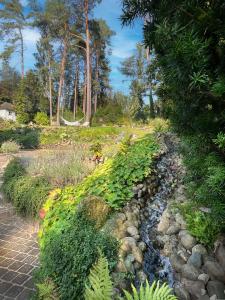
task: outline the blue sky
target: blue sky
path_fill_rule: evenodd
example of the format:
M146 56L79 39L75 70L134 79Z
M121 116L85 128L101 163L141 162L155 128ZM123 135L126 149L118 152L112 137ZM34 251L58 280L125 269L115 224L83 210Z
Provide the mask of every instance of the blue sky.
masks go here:
M110 57L111 72L110 79L111 84L114 89L122 91L128 94L129 86L129 81L122 82L127 79L122 76L118 69L122 60L130 56L133 52L135 48L136 43L142 41L142 23L139 19L132 27L122 27L119 19L121 14L121 0L103 0L102 3L95 8L94 15L96 18L100 18L105 19L108 24L112 30L116 32L116 35L112 39L112 54ZM34 58L33 54L36 50L36 43L39 38L39 34L37 30L31 29L27 29L24 31L25 49L25 69L27 70L34 67ZM16 52L11 61L12 66L16 68L20 67L19 63L20 59ZM25 5L27 4L27 0L20 0ZM4 45L0 44L0 52L3 46Z
M116 34L112 39L112 54L110 57L110 62L112 71L110 77L113 88L124 92L128 92L129 86L129 81L122 82L127 78L124 78L118 69L122 60L130 56L133 52L135 48L136 43L142 41L142 27L143 25L141 21L137 21L132 27L122 27L119 19L121 14L121 0L103 0L101 4L96 7L95 12L95 17L105 19L112 30L115 30Z

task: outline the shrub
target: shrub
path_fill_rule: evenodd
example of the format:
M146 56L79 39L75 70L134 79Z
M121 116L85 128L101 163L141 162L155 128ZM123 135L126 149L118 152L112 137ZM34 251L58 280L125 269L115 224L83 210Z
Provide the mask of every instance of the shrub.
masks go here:
M29 149L37 148L39 144L39 131L38 129L28 128L10 128L3 130L1 130L0 135L0 143L2 143L8 141L13 141L20 145L21 145L22 148Z
M28 113L25 112L21 113L23 112L19 113L18 113L16 117L16 121L20 124L27 124L29 122L30 118Z
M191 205L186 208L184 214L188 224L188 227L192 234L201 242L207 245L212 245L219 233L225 229L225 204L224 200L225 194L225 165L221 156L217 153L213 151L214 149L211 144L211 139L201 135L184 137L183 142L183 146L182 148L184 156L184 161L187 168L187 175L185 180L188 187L189 196L192 200ZM210 209L210 213L206 214L198 209L202 206L206 207ZM196 209L192 210L194 206Z
M50 186L46 178L42 177L37 177L23 176L18 179L14 184L11 194L11 199L16 210L23 215L26 216L36 217L38 215L39 211L43 205L43 204L46 199L50 189Z
M38 125L44 126L48 126L49 124L49 119L46 113L42 112L37 112L37 113L34 118L34 122Z
M12 202L18 212L25 216L29 216L36 217L46 198L50 190L50 186L48 182L45 178L41 177L31 177L26 175L26 170L18 159L15 159L10 162L6 168L3 178L4 182L2 187L3 191L8 199Z
M98 249L106 256L109 262L110 271L115 266L117 259L117 243L115 239L98 230L93 222L87 219L84 211L80 210L75 211L71 210L71 206L67 208L61 204L57 205L49 212L44 221L40 244L41 248L41 269L40 271L43 277L51 278L59 288L60 294L62 300L73 299L83 299L85 283L91 267L98 256Z
M4 142L1 146L0 151L3 153L15 153L19 152L20 149L20 145L13 141L6 141L8 142Z

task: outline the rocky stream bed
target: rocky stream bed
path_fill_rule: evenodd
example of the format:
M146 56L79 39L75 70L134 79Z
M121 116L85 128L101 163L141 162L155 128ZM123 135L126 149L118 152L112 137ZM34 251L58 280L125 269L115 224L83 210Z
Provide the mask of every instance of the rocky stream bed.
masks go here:
M137 286L144 282L148 279L151 282L155 280L167 281L174 290L174 292L180 300L206 300L225 299L225 241L223 237L216 241L215 248L209 251L203 245L199 244L193 236L188 232L186 224L182 216L174 204L178 204L188 201L185 191L183 180L185 176L185 169L182 163L182 158L178 150L179 144L179 140L174 134L169 133L158 135L158 139L161 145L161 151L156 156L153 170L150 176L143 182L138 184L134 189L135 196L133 200L127 204L122 211L118 213L109 221L109 225L115 237L121 241L119 252L119 262L116 270L112 275L115 282L117 282L117 293L124 288L128 288L131 280L122 274L130 274L130 276Z

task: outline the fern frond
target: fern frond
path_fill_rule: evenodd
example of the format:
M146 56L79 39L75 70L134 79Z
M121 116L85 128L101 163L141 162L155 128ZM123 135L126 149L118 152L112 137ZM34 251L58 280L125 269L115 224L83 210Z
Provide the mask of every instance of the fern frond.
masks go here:
M174 295L170 294L172 293L172 289L170 289L168 285L165 282L160 288L160 283L158 282L154 282L150 288L150 286L148 282L146 280L146 286L141 285L139 293L137 290L133 285L132 288L133 294L131 294L124 290L125 298L124 300L162 300L160 299L167 300L177 300L177 299Z
M108 263L106 258L103 256L101 254L97 262L92 268L90 272L89 279L90 287L86 285L85 293L84 298L85 296L85 300L112 300L113 291L113 287L111 279L109 273Z

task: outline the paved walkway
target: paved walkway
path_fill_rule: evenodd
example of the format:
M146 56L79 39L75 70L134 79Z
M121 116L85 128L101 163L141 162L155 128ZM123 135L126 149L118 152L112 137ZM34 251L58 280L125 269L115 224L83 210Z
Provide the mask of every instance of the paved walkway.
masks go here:
M0 300L7 300L11 299L22 300L29 300L34 290L34 285L32 279L32 273L38 265L38 246L36 238L38 229L36 224L24 220L15 213L11 205L5 202L1 194L0 195ZM1 187L4 169L8 162L8 157L4 155L0 155L0 185Z

